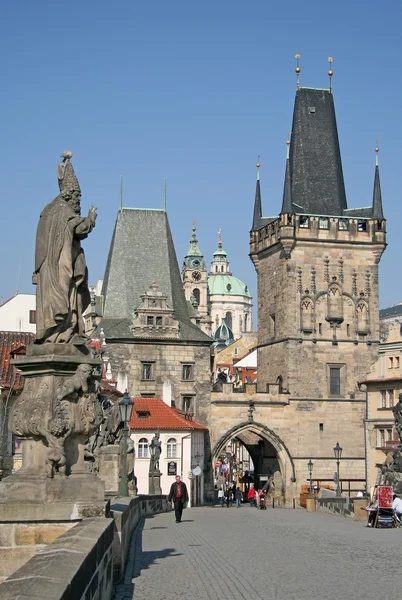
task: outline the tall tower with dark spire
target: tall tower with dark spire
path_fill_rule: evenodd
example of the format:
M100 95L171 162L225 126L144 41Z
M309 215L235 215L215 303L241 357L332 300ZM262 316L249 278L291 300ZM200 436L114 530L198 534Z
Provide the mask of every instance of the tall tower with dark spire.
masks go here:
M284 191L279 217L263 217L260 186L258 180L250 242L250 256L258 273L258 388L265 391L267 385L280 381L290 398L356 400L363 397L357 382L364 379L377 354L379 339L378 263L386 246L386 224L383 213L378 164L376 160L373 202L361 208L348 208L345 188L332 89L312 89L300 87L298 82L293 115L292 132L286 161Z
M186 299L190 306L190 312L192 309L196 316L196 320L203 331L209 335L211 334L211 328L210 319L208 315L208 285L206 264L202 253L198 245L198 240L196 234L196 227L194 220L189 249L183 260L182 273L183 285Z

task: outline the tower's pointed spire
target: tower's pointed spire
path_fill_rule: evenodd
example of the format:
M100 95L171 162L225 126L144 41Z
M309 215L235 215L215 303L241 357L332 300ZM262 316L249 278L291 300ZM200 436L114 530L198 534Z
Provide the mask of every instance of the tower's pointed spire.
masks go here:
M285 175L285 179L284 186L282 207L281 214L293 214L294 210L292 200L291 181L290 172L289 157L290 139L288 139L286 143L287 143L287 154Z
M260 166L259 157L258 155L258 160L256 164L257 170L256 191L255 195L254 212L253 218L252 231L256 231L256 230L260 229L261 225L262 213L261 194L260 187L260 175L259 170Z
M190 241L190 246L185 258L194 257L199 257L203 259L203 255L198 245L198 240L196 234L196 222L197 221L193 220L192 235Z
M377 145L375 149L376 153L376 158L375 175L374 182L373 201L372 218L378 220L382 220L384 219L382 203L382 199L380 181L379 171L378 158L379 147Z

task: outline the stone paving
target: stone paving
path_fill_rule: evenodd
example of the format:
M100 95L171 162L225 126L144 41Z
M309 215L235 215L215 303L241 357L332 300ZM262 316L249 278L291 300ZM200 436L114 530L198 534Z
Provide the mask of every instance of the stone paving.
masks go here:
M180 599L195 600L310 600L316 597L321 600L376 599L385 597L389 600L401 599L401 575L402 529L378 530L368 529L364 523L329 514L309 513L301 509L270 508L263 512L243 505L239 508L201 507L184 510L182 523L176 525L172 511L142 520L134 534L124 582L117 590L115 600L175 600Z

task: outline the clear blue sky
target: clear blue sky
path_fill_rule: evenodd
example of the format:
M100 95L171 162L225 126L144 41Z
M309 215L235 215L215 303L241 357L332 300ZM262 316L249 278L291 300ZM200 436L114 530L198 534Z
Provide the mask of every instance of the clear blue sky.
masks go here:
M168 212L180 265L191 234L192 219L196 219L200 247L209 262L216 247L218 227L223 229L223 240L234 274L247 283L256 297L256 274L247 253L255 189L255 165L257 154L261 155L261 178L264 216L279 214L282 199L287 133L291 126L295 90L294 53L301 54L301 86L328 87L327 56L334 56L333 86L349 208L372 204L375 138L380 138L380 172L389 243L380 265L380 302L381 308L402 301L401 256L402 252L400 174L402 166L401 135L401 65L400 32L402 13L400 1L333 2L311 1L264 2L226 1L160 1L111 0L57 2L53 0L2 0L0 8L1 97L1 188L2 256L0 272L0 297L7 298L15 292L21 256L19 291L30 292L36 224L41 210L58 192L55 166L63 149L73 150L73 163L81 185L83 213L91 203L98 207L97 227L84 243L91 283L102 277L119 201L119 176L124 176L124 206L163 207L163 178L167 178Z

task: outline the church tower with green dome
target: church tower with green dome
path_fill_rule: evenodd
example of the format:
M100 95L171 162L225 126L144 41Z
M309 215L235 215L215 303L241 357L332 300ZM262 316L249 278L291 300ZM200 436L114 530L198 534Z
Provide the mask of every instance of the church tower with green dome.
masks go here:
M187 301L190 305L190 310L193 315L193 317L204 333L211 335L211 320L208 313L208 289L206 264L202 253L198 245L198 241L196 233L195 221L193 221L192 236L190 240L190 246L188 251L184 258L182 269L182 276L185 295Z
M222 324L223 320L233 332L234 339L239 339L245 333L252 331L252 298L248 287L239 279L233 276L230 267L226 252L223 248L221 233L219 229L218 249L214 252L210 271L208 275L208 295L209 309L212 321L212 334Z

